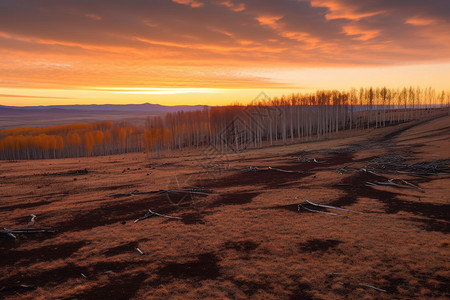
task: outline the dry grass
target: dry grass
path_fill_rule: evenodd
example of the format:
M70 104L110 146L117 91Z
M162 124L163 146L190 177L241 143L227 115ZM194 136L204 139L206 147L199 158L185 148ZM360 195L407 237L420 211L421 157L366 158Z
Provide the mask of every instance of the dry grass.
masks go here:
M7 228L26 227L32 213L37 215L36 227L55 228L56 234L18 235L18 240L1 239L0 297L7 299L22 298L79 298L83 299L164 298L217 298L328 299L332 298L371 299L449 298L449 232L449 175L415 176L408 174L395 174L419 186L422 190L405 188L364 186L366 181L383 178L392 178L392 174L371 175L357 170L377 157L393 154L409 157L410 162L448 159L450 146L449 116L416 126L395 135L388 135L402 127L395 127L341 135L339 139L325 140L281 147L273 147L236 154L214 157L214 169L202 168L204 157L194 151L175 153L173 157L151 158L143 154L133 154L102 157L0 163L0 226ZM211 195L199 197L172 194L138 195L116 198L107 196L112 193L193 187L211 190ZM297 204L306 199L316 203L340 206L359 212L337 211L347 217L297 211ZM182 218L182 220L151 218L135 224L133 220L144 215L148 209ZM269 166L296 172L288 173L274 171L240 172L251 166L265 168ZM334 171L347 165L352 171L340 175ZM297 158L316 158L319 163L303 162ZM370 285L386 291L382 292L363 285ZM85 169L89 172L72 172ZM142 256L135 248L143 250Z

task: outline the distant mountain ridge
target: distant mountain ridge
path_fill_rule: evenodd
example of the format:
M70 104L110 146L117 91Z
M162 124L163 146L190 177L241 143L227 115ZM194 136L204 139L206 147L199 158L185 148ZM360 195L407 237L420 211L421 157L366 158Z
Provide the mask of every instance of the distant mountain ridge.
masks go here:
M150 116L162 116L168 113L173 113L179 111L191 111L202 110L205 106L201 105L187 106L189 105L171 106L167 106L156 104L145 103L143 104L130 104L116 105L112 104L98 105L61 105L39 106L28 106L24 107L0 105L0 130L3 129L25 127L42 127L56 125L62 125L78 123L88 123L102 121L124 121L139 126L145 124L146 119Z
M187 105L170 106L166 106L158 104L145 103L143 104L109 104L71 105L60 105L38 106L26 106L22 107L14 106L8 106L0 105L0 112L10 113L17 112L15 113L26 112L30 113L37 112L47 112L51 111L64 113L64 111L77 112L109 112L113 111L118 112L149 112L147 113L156 112L161 113L168 112L201 110L206 106L202 105L195 105L191 106Z

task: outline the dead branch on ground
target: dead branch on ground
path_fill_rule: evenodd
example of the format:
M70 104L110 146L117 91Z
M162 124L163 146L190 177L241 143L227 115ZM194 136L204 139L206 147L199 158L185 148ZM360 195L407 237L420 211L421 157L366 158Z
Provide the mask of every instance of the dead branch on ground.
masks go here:
M156 216L167 218L176 219L183 219L180 217L172 216L161 214L154 212L153 211L149 209L147 213L142 217L134 221L134 223L136 223L145 219L147 219Z
M296 162L305 163L324 163L318 161L314 158L296 158L295 160Z
M311 208L306 207L306 205L309 205L315 208L319 208L332 209L346 211L358 213L360 213L349 209L347 209L333 206L318 204L312 202L308 200L306 200L302 203L298 204L298 210L300 213L301 209L304 209L311 212L323 213L338 216L344 217L348 217L348 216L340 214Z
M34 214L30 214L31 219L29 223L28 222L28 226L32 226L34 225L37 218L38 217Z
M359 286L367 287L381 292L387 293L387 291L383 289L378 288L371 285L365 284L359 284Z
M336 173L341 174L347 173L351 171L351 170L347 168L350 166L345 166L341 168L337 168L335 171Z
M343 217L347 217L347 216L335 213L324 211L316 210L305 207L303 203L299 203L301 204L298 204L298 209L299 213L301 210L300 208L304 209L310 212L318 213L322 213L331 215Z
M303 173L301 174L305 173L300 171L295 171L287 170L276 168L270 167L270 166L266 168L261 168L257 167L251 166L247 168L241 171L243 172L247 172L268 171L273 171L287 173Z
M388 155L386 156L378 157L372 160L370 164L366 167L378 172L383 173L402 173L421 176L450 174L450 159L441 159L433 161L426 161L411 163L408 164L403 162L411 158L404 157L399 155Z
M26 228L12 229L2 228L4 229L0 230L0 236L13 238L16 239L15 233L16 234L25 234L44 233L54 233L55 231L47 229L32 229Z
M201 189L182 189L180 190L161 190L145 191L141 191L137 190L127 193L118 193L110 194L107 196L112 197L122 197L135 195L150 194L154 194L175 193L182 193L200 195L210 195L210 191L205 190Z
M394 179L390 179L386 182L374 181L376 182L366 182L366 185L369 186L385 186L402 187L407 186L421 190L423 190L418 186L413 184L403 179L399 178L392 178ZM399 182L403 184L402 185L400 184L395 183L395 182Z
M377 173L373 171L366 167L364 167L360 169L361 171L369 173L376 176L382 176Z

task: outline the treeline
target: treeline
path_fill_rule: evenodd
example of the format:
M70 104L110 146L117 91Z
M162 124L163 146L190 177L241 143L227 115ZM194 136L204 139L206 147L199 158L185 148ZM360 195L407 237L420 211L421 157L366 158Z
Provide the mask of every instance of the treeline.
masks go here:
M58 158L114 154L141 151L143 151L143 128L133 127L123 123L114 124L113 122L99 122L91 124L76 124L45 127L28 127L4 130L0 130L0 159L7 159L11 160L22 159L33 159Z
M132 126L124 123L102 122L91 124L77 124L36 128L23 128L0 130L0 159L36 159L104 155L142 151L146 150L156 153L160 151L210 146L221 152L242 150L249 147L261 147L265 145L293 143L320 137L344 130L382 127L440 114L449 109L450 93L445 91L437 92L431 88L424 89L416 88L393 89L381 88L363 88L348 91L326 90L308 94L295 94L272 99L262 98L248 106L237 105L218 107L206 107L200 111L168 113L163 117L149 117L144 127Z
M164 139L147 131L149 134L146 138L148 148L156 152L165 149L181 149L191 147L211 146L220 152L233 151L240 151L249 147L261 147L265 144L270 145L292 143L316 138L345 130L383 127L443 113L443 109L448 109L450 101L450 93L445 91L437 92L431 88L423 89L410 87L401 89L371 88L351 89L350 91L324 90L309 94L296 94L269 99L263 98L247 106L208 107L201 111L169 113L164 117L148 118L146 128L150 128L151 132L159 132L168 131Z

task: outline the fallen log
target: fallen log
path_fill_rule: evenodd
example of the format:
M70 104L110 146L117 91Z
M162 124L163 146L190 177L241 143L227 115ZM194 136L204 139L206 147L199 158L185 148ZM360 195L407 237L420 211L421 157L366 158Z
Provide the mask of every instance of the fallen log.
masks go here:
M32 229L26 228L12 229L2 228L4 229L0 230L0 236L13 238L16 239L15 233L16 234L25 234L44 233L54 233L55 231L47 229Z

